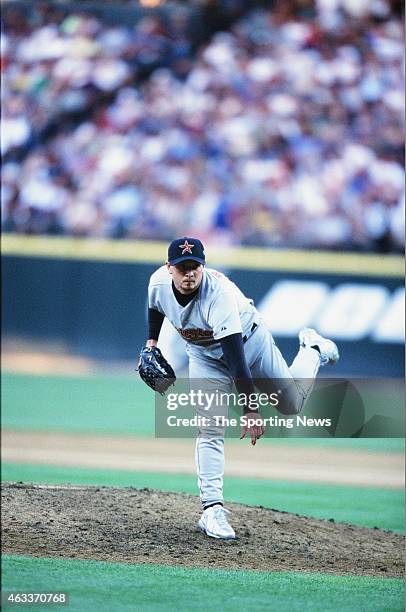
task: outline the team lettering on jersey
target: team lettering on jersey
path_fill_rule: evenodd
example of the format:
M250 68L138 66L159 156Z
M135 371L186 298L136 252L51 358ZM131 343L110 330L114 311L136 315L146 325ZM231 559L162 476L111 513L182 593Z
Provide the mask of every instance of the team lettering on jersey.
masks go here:
M182 337L186 340L200 340L209 338L213 338L213 331L209 330L206 330L198 328L188 329L184 329L176 327L177 330Z

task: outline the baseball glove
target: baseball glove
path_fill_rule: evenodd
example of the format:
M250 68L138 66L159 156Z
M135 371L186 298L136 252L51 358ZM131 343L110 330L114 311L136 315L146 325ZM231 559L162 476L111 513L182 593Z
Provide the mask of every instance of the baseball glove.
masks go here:
M151 347L145 347L141 350L138 367L138 371L142 379L149 387L163 395L176 380L176 376L174 371L162 354L159 348L155 346Z

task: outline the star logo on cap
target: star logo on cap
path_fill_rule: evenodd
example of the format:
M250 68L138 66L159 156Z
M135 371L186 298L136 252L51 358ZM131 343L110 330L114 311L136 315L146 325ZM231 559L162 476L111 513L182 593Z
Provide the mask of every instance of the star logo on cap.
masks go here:
M184 244L178 246L182 249L182 255L186 254L184 253L188 253L192 254L192 250L195 245L193 244L189 244L187 240L185 240Z

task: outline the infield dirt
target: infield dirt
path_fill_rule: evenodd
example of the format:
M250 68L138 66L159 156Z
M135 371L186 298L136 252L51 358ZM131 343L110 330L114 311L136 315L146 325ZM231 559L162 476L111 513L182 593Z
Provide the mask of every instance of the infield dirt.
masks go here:
M64 485L31 485L16 483L2 484L2 553L27 555L39 557L56 557L134 563L151 563L180 566L271 571L299 571L386 577L400 577L403 572L404 537L397 533L314 519L266 508L231 503L227 506L232 512L231 520L238 537L233 541L220 541L209 538L197 530L196 525L201 512L198 498L189 495L144 489Z

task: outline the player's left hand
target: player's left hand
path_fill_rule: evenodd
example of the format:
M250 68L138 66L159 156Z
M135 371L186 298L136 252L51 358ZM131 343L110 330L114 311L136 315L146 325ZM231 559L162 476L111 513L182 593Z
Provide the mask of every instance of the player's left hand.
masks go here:
M141 378L149 387L163 395L164 395L170 386L174 384L176 380L176 376L174 371L162 354L159 348L153 345L149 345L144 347L141 351L139 360L138 369Z
M262 417L261 417L260 413L255 411L256 412L248 412L243 415L245 417L244 422L247 423L242 425L240 439L245 438L246 434L249 433L251 440L251 444L255 445L257 440L264 434L265 429Z

